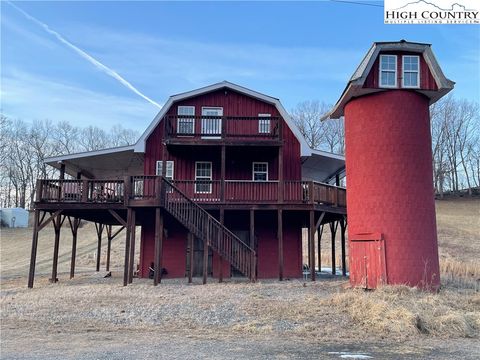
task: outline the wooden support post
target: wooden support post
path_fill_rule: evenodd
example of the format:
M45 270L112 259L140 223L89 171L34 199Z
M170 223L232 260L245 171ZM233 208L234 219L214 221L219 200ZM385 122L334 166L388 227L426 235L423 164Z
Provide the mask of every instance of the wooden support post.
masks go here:
M315 214L314 210L310 210L309 215L309 242L310 250L309 248L310 262L310 273L311 281L315 281L316 279L315 257L314 245L315 241L314 242L315 230L316 230L315 225Z
M123 286L127 286L128 282L129 259L130 249L130 234L131 228L132 212L131 208L128 208L127 213L127 218L126 235L125 250L124 273Z
M100 223L95 223L95 225L97 233L97 251L96 268L96 272L100 272L101 252L102 238L103 230L105 225Z
M226 146L222 144L221 149L221 179L220 198L222 203L226 202L225 201L225 189L226 169Z
M207 284L208 266L208 243L210 235L210 228L208 223L205 225L207 226L206 237L204 240L203 245L203 284Z
M342 272L342 276L346 276L346 265L345 240L346 222L343 218L341 221L340 219L341 235L341 252Z
M163 243L164 223L163 215L160 208L156 208L155 221L155 238L154 261L154 285L157 286L161 281L162 273L161 275L162 269L162 261L163 251L162 247Z
M284 276L284 267L283 246L283 210L279 209L277 212L277 230L278 246L278 250L279 272L279 280L282 281Z
M72 234L72 249L71 256L70 275L70 279L74 278L75 270L76 255L77 239L77 234L78 230L81 220L77 218L74 218L72 223L70 216L68 219L70 226Z
M322 225L317 229L317 233L318 251L318 266L320 272L321 270L321 240L323 233L324 226Z
M250 225L249 236L249 240L250 248L254 250L255 251L256 250L255 241L255 212L252 208L250 211L250 219L249 223ZM255 254L252 255L251 264L252 273L251 276L251 281L254 281L256 278L256 258Z
M128 282L131 283L133 282L133 277L135 261L135 247L136 225L136 214L135 210L132 209L131 231L130 251L129 264L129 278Z
M38 236L39 214L39 210L35 210L34 217L34 223L32 240L32 244L31 255L29 273L28 284L28 288L33 288L36 260L37 251L38 243Z
M108 273L110 270L110 266L111 248L111 242L113 238L112 235L112 225L108 225L107 228L107 247L106 266L105 268Z
M279 146L278 151L278 201L279 203L283 203L284 199L284 188L283 167L283 146Z
M62 162L60 166L60 173L59 178L60 180L64 180L65 178L65 163Z
M89 188L89 184L88 180L83 180L82 183L82 187L81 200L83 203L87 203L88 202Z
M61 218L61 215L57 215L53 220L54 230L55 234L54 247L53 257L52 272L50 282L55 283L59 280L57 278L58 258L59 249L60 233L61 227L63 222Z
M222 255L219 254L219 283L223 282L223 270L224 264ZM220 222L223 227L224 224L224 209L222 208L220 208L220 212L219 216ZM223 229L220 229L219 234L220 239L219 244L223 244L223 240L224 236L223 233Z
M194 250L194 234L190 232L188 234L188 241L189 255L188 253L189 259L189 264L188 279L188 283L192 283L193 274Z
M330 223L331 237L331 243L332 269L332 274L335 275L336 275L336 268L335 241L336 233L338 225L338 223L334 221Z

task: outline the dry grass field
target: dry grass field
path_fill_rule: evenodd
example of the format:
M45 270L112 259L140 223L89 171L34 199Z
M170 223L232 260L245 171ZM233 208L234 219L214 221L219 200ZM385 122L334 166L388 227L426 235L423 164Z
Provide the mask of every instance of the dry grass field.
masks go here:
M95 274L96 240L93 226L87 224L79 230L77 274L74 280L68 279L71 238L64 228L60 247L59 284L48 283L53 247L53 231L48 227L41 232L39 247L35 288L29 291L26 286L30 249L31 229L2 229L0 246L1 296L1 355L1 359L73 359L178 358L189 359L256 358L385 359L477 359L480 352L480 199L457 199L437 202L437 219L442 271L442 289L437 295L399 286L388 286L373 292L349 289L346 279L324 275L315 283L292 280L283 282L263 281L254 284L238 281L200 285L200 279L190 286L183 280L169 280L154 288L149 280L135 278L134 285L122 287L123 235L112 242L113 277L103 278L104 272ZM329 266L329 249L325 240L324 265Z

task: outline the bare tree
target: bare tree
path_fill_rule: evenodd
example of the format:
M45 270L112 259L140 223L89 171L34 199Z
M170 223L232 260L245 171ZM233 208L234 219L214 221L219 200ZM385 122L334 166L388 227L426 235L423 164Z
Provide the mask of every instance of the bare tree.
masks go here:
M344 126L343 119L322 121L319 119L332 107L324 102L311 100L299 103L292 111L291 115L295 123L311 148L323 150L336 153L344 153Z
M104 130L97 127L92 126L88 126L80 131L78 142L79 142L81 150L85 151L89 151L107 148L110 146L110 140L108 134Z
M110 132L110 146L116 147L119 146L123 146L132 144L136 142L139 136L138 132L130 129L126 129L122 127L123 126L119 124L113 126Z
M52 139L55 143L56 153L59 154L70 154L76 152L78 149L78 144L80 131L78 127L72 126L68 121L61 121L56 123L52 130Z

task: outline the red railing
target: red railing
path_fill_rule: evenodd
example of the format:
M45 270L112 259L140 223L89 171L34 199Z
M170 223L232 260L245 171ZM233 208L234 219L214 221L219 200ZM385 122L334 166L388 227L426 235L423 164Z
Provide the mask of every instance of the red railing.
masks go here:
M247 202L251 201L258 202L278 202L279 186L279 181L267 181L263 182L257 181L256 182L252 181L227 180L225 183L225 202Z
M108 203L120 203L124 202L124 194L125 192L123 180L38 180L37 185L37 201L48 202L63 202Z
M250 139L254 138L259 139L281 139L281 118L277 117L243 117L221 116L205 116L169 115L164 118L167 139L176 138L182 138L186 141L192 138L223 138Z
M234 203L257 204L289 203L320 204L331 206L346 207L346 189L327 184L309 181L285 181L281 183L277 181L259 181L227 180L223 183L219 180L206 181L183 180L176 180L171 182L186 196L193 201L199 203ZM149 200L156 201L161 197L161 176L131 176L121 180L39 180L37 187L37 201L46 202L121 203L125 201ZM173 190L166 186L165 190L167 194Z

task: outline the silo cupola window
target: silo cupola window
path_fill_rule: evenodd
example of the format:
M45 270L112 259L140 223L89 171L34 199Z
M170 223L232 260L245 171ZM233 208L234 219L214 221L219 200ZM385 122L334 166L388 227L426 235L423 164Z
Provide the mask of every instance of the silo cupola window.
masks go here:
M405 55L402 59L403 67L402 86L405 88L419 88L419 56Z
M397 87L397 55L380 55L380 87L394 88Z

